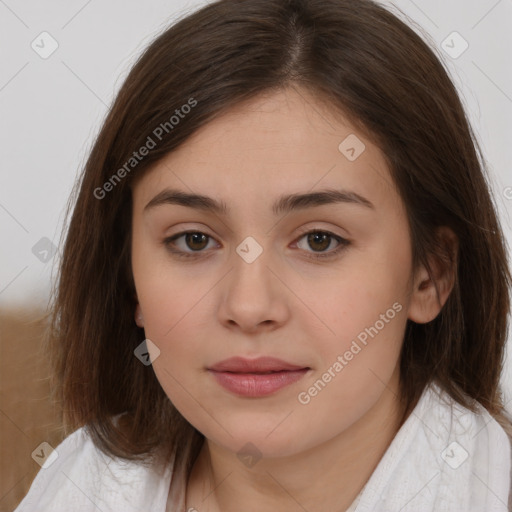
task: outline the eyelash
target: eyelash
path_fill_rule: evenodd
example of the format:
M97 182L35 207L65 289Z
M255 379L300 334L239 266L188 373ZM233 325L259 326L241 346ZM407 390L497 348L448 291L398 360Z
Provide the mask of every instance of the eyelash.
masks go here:
M333 250L328 252L316 253L310 253L313 255L307 257L317 260L326 259L330 259L335 257L350 245L349 241L328 231L322 230L315 229L303 232L297 240L298 241L310 234L318 234L318 233L329 236L331 238L336 240L340 244ZM206 251L187 252L169 249L170 246L174 245L174 241L187 234L200 234L205 235L209 240L214 238L205 233L195 230L183 231L163 240L164 246L176 257L185 259L202 257L202 253Z

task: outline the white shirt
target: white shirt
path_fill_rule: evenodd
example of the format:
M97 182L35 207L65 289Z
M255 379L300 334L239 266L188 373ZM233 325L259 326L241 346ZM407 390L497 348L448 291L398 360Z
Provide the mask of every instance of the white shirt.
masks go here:
M482 407L481 414L475 414L455 403L434 384L426 389L417 405L395 437L362 491L346 512L460 512L506 512L511 488L511 444L504 430ZM14 512L185 512L185 480L183 474L173 473L173 464L159 469L150 465L108 457L95 446L83 426L64 440L56 448L57 458L49 458L34 480L27 494ZM166 509L168 497L170 508Z

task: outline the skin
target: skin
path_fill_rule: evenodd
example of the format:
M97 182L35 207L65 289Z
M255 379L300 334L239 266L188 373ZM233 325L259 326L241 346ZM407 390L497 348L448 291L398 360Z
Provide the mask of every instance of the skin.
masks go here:
M167 395L183 416L207 438L187 484L187 506L201 511L254 511L345 510L359 494L399 429L399 357L407 319L423 324L436 318L454 285L451 271L435 266L440 295L440 303L425 268L413 269L410 237L406 212L381 151L348 121L303 89L288 88L241 104L199 129L187 141L144 174L133 189L132 266L138 301L135 320L161 352L153 361L153 370ZM311 369L299 382L263 398L239 397L222 388L205 368L235 355L253 358L266 354ZM347 203L323 205L275 216L270 208L280 195L316 191L326 188L353 190L373 203L374 209ZM396 302L403 307L306 406L298 402L298 394L309 389L350 347L359 334L377 322ZM231 210L225 217L179 205L165 204L143 211L148 202L166 187L207 195L224 201ZM179 259L161 241L186 230L198 231L212 238L187 241L185 237L175 240L172 249L200 255L195 259ZM349 134L355 134L367 147L355 161L349 161L337 147ZM339 245L334 237L308 243L307 232L327 231L351 243L332 258L314 260L315 254L333 252ZM240 257L235 248L250 235L264 250L251 264ZM242 462L236 454L250 441L262 456L251 468ZM441 234L456 248L455 235L445 228Z

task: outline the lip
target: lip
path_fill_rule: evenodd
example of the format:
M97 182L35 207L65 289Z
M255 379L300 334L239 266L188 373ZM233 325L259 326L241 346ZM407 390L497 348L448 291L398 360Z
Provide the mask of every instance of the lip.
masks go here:
M271 357L260 357L256 359L248 359L241 357L233 357L217 363L208 369L214 371L238 373L257 373L285 371L290 371L304 369L304 366L294 365L279 359Z
M261 357L257 359L247 359L240 357L235 357L220 362L208 369L219 384L227 390L239 396L252 397L262 397L275 393L281 389L299 381L311 368L291 364L276 358L268 357Z

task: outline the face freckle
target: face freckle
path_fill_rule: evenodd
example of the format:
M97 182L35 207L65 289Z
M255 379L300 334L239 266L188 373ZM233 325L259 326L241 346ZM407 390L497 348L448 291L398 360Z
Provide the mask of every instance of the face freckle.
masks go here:
M345 119L310 94L287 89L235 107L199 129L187 141L142 176L133 189L132 266L138 301L144 320L145 334L161 351L152 365L160 384L180 413L209 439L235 452L249 440L263 453L290 455L315 447L349 429L381 401L393 402L398 383L398 363L410 300L411 252L407 217L381 151ZM253 359L266 355L307 370L297 380L265 396L243 396L224 387L210 370L216 363L236 356ZM341 241L347 242L340 251L327 257L314 257L319 253L333 253Z

